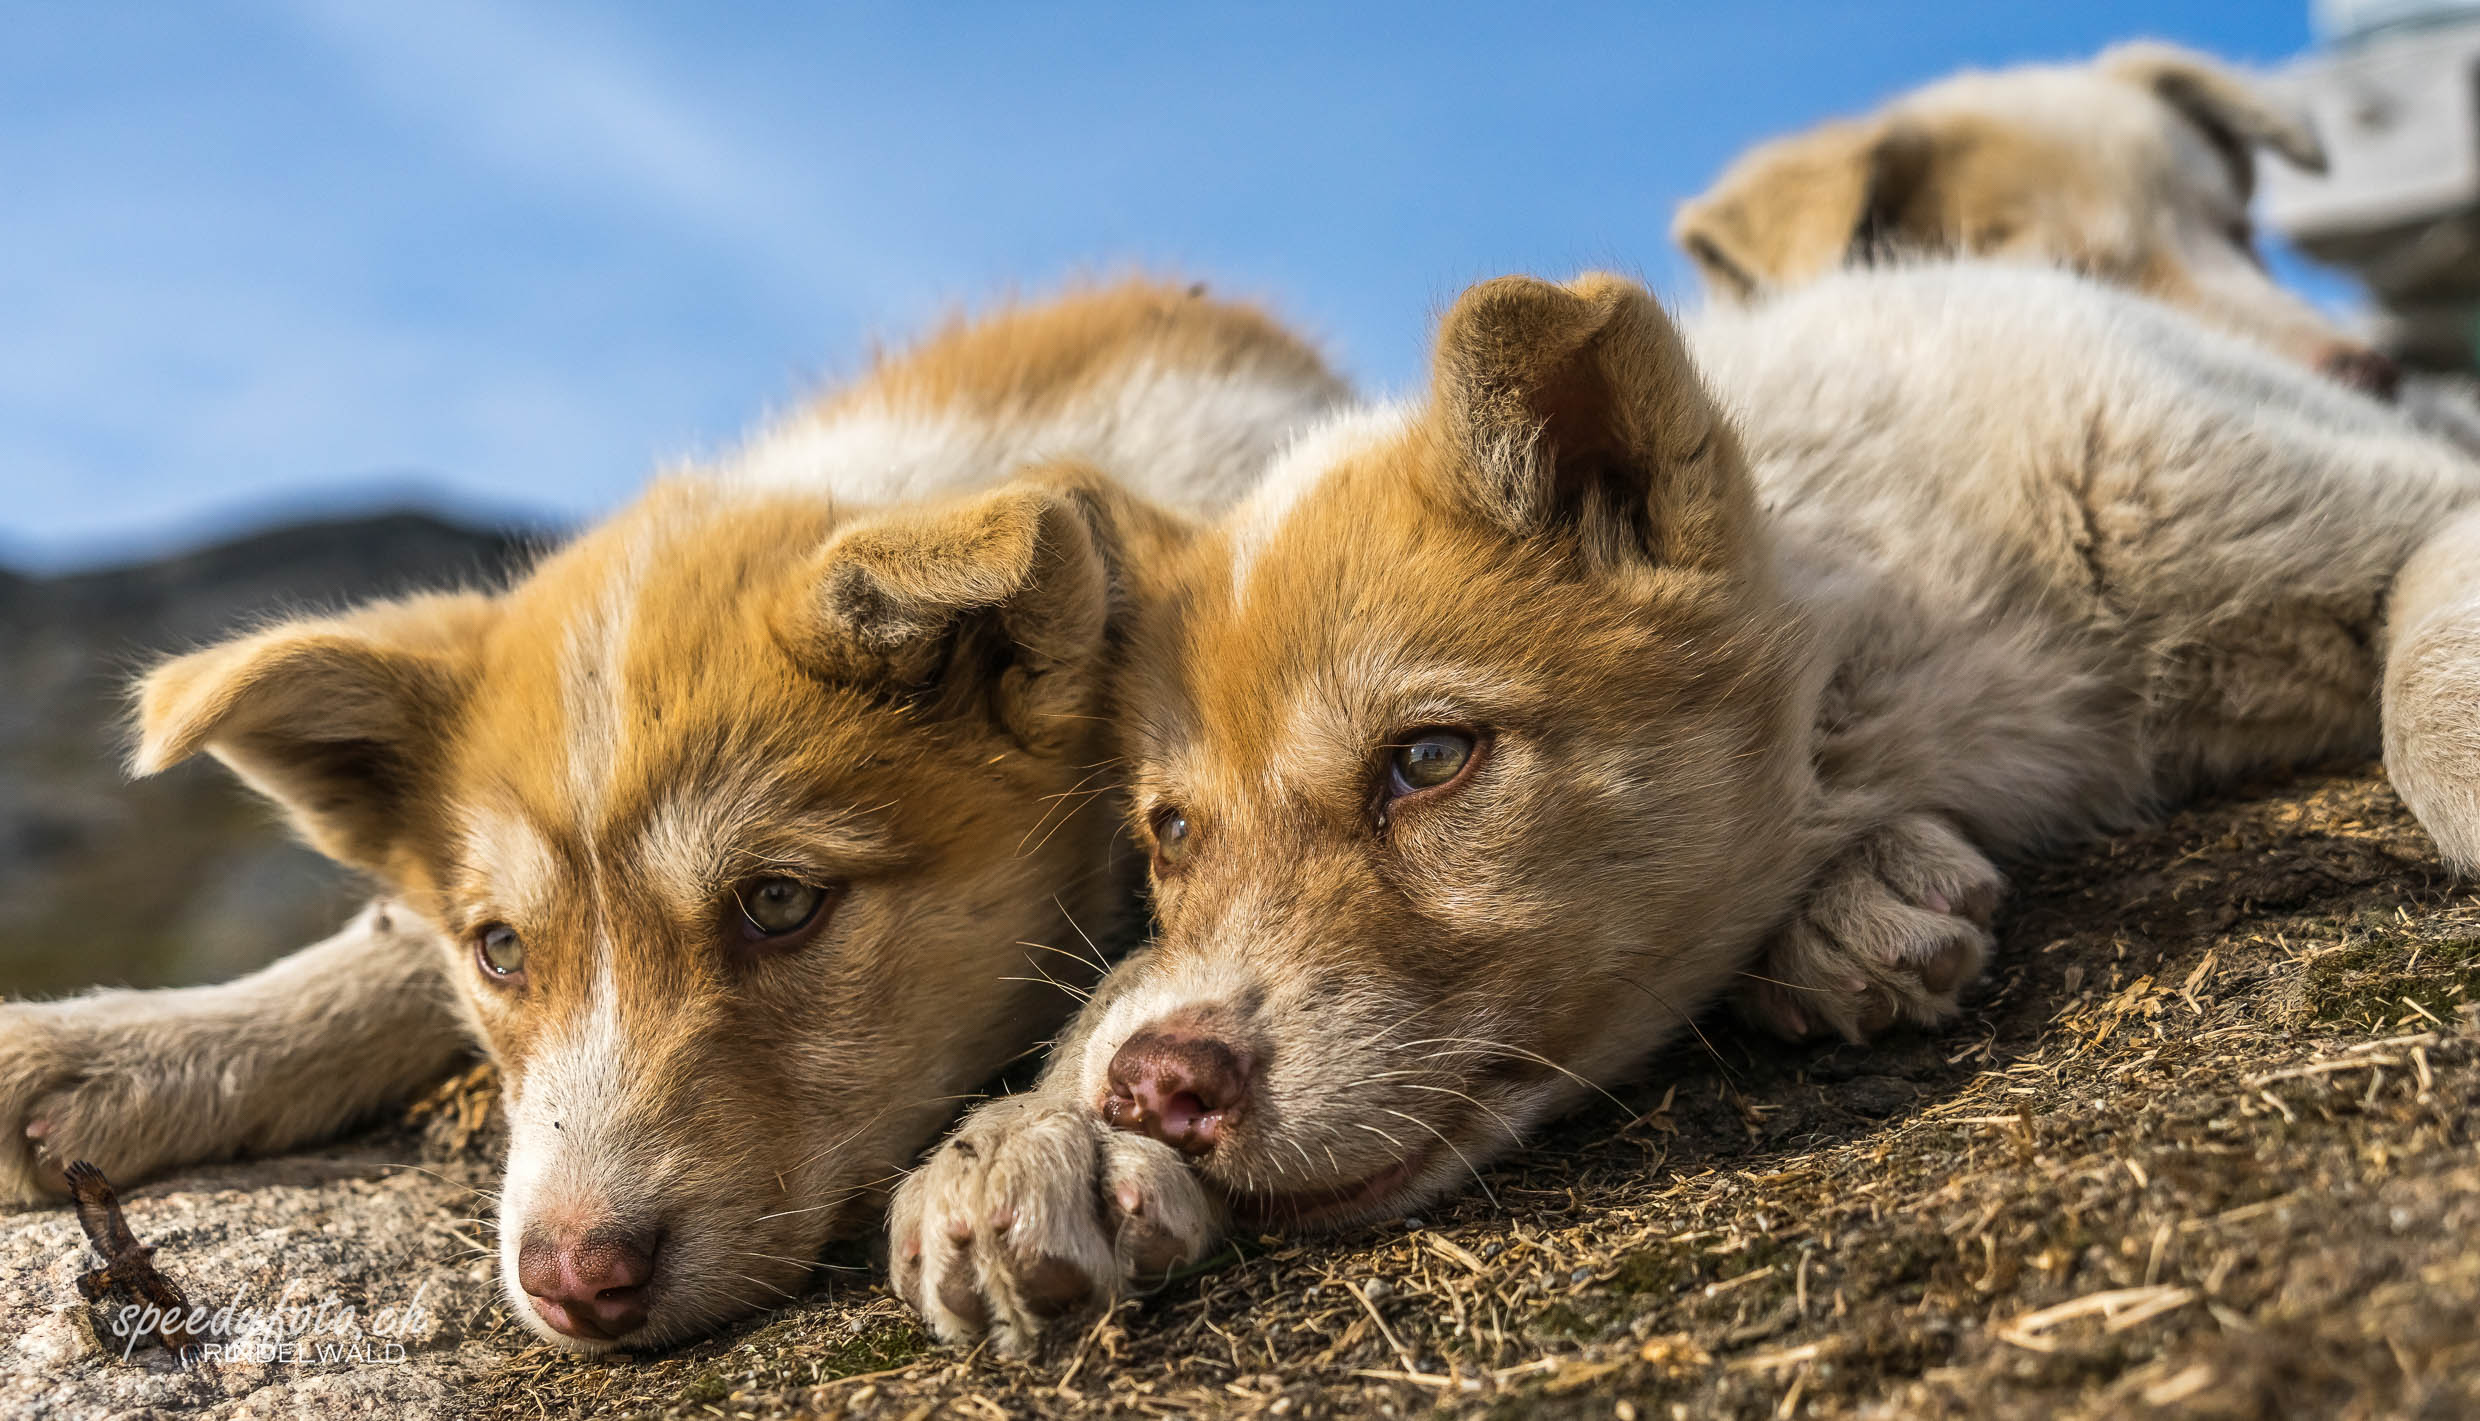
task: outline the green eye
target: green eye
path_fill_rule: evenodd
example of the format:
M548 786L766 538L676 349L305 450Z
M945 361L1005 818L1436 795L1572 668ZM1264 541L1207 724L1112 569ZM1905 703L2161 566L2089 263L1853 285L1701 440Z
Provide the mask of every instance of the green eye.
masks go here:
M780 938L811 925L827 898L826 891L791 877L771 876L745 883L737 893L747 935L759 938Z
M486 973L494 978L507 979L519 976L525 968L526 951L523 941L513 929L503 924L491 924L482 929L475 937L475 949L478 962Z
M1392 750L1389 759L1390 790L1395 798L1449 785L1463 773L1473 758L1477 744L1472 736L1461 731L1437 730L1423 733Z

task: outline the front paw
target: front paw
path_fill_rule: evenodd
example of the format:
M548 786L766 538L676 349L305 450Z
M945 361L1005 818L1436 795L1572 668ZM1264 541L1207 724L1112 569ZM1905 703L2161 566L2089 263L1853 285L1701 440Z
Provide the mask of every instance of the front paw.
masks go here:
M141 1051L133 1051L128 1020L110 994L61 1002L0 1004L0 1203L27 1204L66 1196L65 1166L79 1159L91 1162L117 1183L132 1183L187 1158L185 1143L200 1124L201 1104Z
M897 1191L889 1216L892 1269L897 1294L917 1308L941 1340L962 1345L984 1336L1003 1355L1031 1356L1077 1334L1086 1322L1124 1295L1161 1283L1172 1270L1203 1257L1221 1232L1214 1207L1177 1152L1153 1140L1109 1129L1085 1109L1032 1094L992 1101L978 1108Z
M1940 816L1909 815L1887 824L1850 847L1818 876L1797 914L1770 941L1737 998L1744 1013L1777 1033L1796 1040L1829 1030L1857 1043L1897 1022L1933 1025L1957 1014L1960 990L1980 974L1993 943L1988 928L2006 885L1996 867Z

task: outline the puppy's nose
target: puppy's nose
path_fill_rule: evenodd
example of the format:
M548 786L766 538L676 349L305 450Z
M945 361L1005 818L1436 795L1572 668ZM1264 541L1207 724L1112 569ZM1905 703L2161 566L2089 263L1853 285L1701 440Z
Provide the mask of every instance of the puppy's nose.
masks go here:
M2382 400L2390 401L2396 397L2401 378L2400 367L2387 356L2370 348L2353 345L2340 345L2329 350L2319 362L2319 371L2329 379Z
M1148 1134L1189 1154L1201 1155L1213 1149L1224 1132L1246 1113L1258 1070L1254 1053L1215 1034L1158 1024L1141 1030L1124 1042L1106 1071L1110 1092L1102 1107L1106 1122L1120 1129Z
M633 1231L606 1225L580 1232L528 1228L520 1244L518 1280L539 1316L558 1332L587 1340L611 1340L634 1330L644 1323L649 1313L648 1294L661 1241L660 1230Z

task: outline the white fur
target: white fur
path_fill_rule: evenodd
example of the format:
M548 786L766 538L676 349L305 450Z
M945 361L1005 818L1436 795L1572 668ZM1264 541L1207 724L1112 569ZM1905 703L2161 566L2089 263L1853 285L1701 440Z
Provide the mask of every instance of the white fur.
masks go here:
M574 819L591 833L605 799L608 779L618 756L628 715L624 702L626 684L623 673L634 619L636 596L653 553L656 529L643 525L630 541L624 557L616 560L592 605L568 628L561 652L563 714L568 791L577 809Z
M630 1110L633 1092L627 1067L637 1059L622 1019L612 963L601 961L590 1006L560 1040L537 1053L513 1088L509 1108L510 1144L499 1219L502 1286L515 1316L547 1341L574 1348L579 1342L556 1332L540 1319L519 1282L519 1252L528 1230L555 1219L578 1231L609 1219L636 1224L643 1200L625 1193L631 1179L644 1176L644 1162L631 1159Z
M1177 369L1142 360L1053 415L991 418L961 409L924 410L881 400L795 416L716 466L728 484L759 490L820 489L866 504L914 500L995 483L1029 464L1060 458L1087 459L1146 497L1189 512L1216 512L1239 497L1277 439L1321 414L1334 400L1330 390L1249 370L1216 373Z
M553 912L553 896L561 877L560 863L541 834L519 814L493 809L477 809L468 815L465 830L465 859L467 870L488 887L489 896L503 905L500 915L518 921L540 921Z
M1913 734L1945 741L1934 777L1988 846L2010 852L2115 821L2187 783L2321 754L2374 748L2375 716L2307 709L2307 685L2200 685L2174 694L2301 696L2295 723L2258 707L2255 725L2131 745L2122 726L2073 710L2080 684L2148 697L2166 693L2141 678L2172 674L2178 657L2244 656L2233 619L2265 616L2310 629L2320 616L2373 637L2382 596L2399 566L2442 519L2480 493L2480 468L2377 405L2154 303L2060 274L1963 263L1836 275L1752 310L1711 310L1689 321L1687 335L1721 400L1738 410L1760 495L1773 507L1788 577L1827 596L1819 609L1847 634L1920 638L1951 683L1923 674L1902 688L1924 721ZM2147 647L2097 657L2028 597L2040 577L2077 579L2084 540L2099 536L2111 585L2095 594L2103 614L2142 619ZM1892 603L1914 620L1891 631L1877 611ZM2058 526L2094 506L2101 526Z
M2086 250L2171 253L2190 290L2181 299L2198 317L2311 365L2355 338L2277 282L2232 233L2246 231L2250 196L2228 158L2195 123L2149 88L2112 69L2105 62L1957 74L1904 96L1886 109L1888 119L1935 131L1942 125L1995 124L2090 156L2093 166L2081 180L2108 184L2097 194L2061 193L2051 220L2078 234L2076 245ZM2036 243L2042 234L2027 230L2017 240ZM2057 252L2028 253L2054 260Z
M1338 465L1360 452L1398 438L1416 411L1409 403L1392 402L1333 410L1315 423L1305 424L1273 460L1229 521L1235 596L1243 593L1256 555L1286 521L1299 501Z

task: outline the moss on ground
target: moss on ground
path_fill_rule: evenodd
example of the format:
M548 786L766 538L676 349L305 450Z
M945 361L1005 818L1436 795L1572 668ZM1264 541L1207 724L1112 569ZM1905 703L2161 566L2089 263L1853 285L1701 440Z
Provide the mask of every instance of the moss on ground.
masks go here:
M2441 1025L2480 1000L2480 939L2421 940L2400 923L2380 921L2363 925L2358 936L2308 960L2300 989L2313 1021L2375 1030L2411 1011Z

